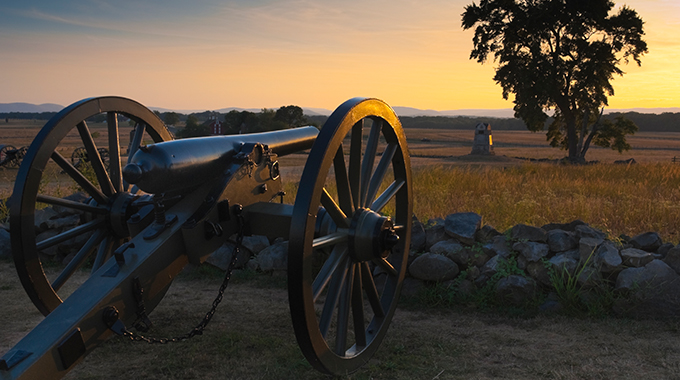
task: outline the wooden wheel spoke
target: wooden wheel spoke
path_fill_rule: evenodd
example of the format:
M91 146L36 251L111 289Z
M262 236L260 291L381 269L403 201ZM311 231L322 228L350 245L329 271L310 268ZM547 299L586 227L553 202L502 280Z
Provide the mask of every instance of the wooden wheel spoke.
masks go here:
M352 191L345 163L343 145L341 143L333 161L336 186L338 194L338 198L341 210L347 215L352 215L353 211L353 202Z
M105 262L109 257L113 249L114 244L116 243L116 239L111 236L106 236L100 243L97 252L92 268L91 273L95 273Z
M110 162L109 167L111 175L111 181L116 192L121 192L123 187L122 182L122 177L120 153L120 143L118 122L117 117L119 115L115 112L108 112L107 117L108 137Z
M319 323L319 328L322 335L325 338L329 330L332 318L338 302L349 267L349 257L344 257L334 272L332 276Z
M130 143L130 150L128 156L127 163L129 163L134 155L142 144L143 136L146 129L146 125L142 123L137 123L134 130L135 132L133 137Z
M106 233L104 229L99 229L94 233L80 249L78 252L71 260L57 278L53 281L51 285L54 290L58 291L73 274L85 261L89 257L96 245L100 243Z
M321 203L331 217L331 218L335 223L337 227L342 228L348 228L349 224L347 220L347 217L330 195L324 187L321 196Z
M362 264L357 264L354 276L354 281L352 289L352 307L353 321L355 336L356 351L361 351L367 344L366 334L364 322L364 305L362 279L362 272L361 268Z
M88 212L95 214L107 214L108 212L107 208L93 206L86 204L65 199L44 195L38 195L36 199L39 202L50 204L77 210Z
M372 204L389 168L397 149L397 144L389 144L385 149L373 175L371 178L366 197L365 204L368 205Z
M378 119L373 121L373 124L371 128L364 155L362 164L361 173L360 200L360 206L364 207L368 206L366 198L367 197L371 174L373 170L381 130L382 121Z
M47 239L41 241L36 243L36 247L38 250L42 250L63 242L98 228L98 227L104 223L104 219L97 219L81 225L80 225L62 233Z
M72 179L100 204L106 204L109 198L105 195L94 185L79 171L60 154L58 152L54 151L51 156L52 160L56 162Z
M106 170L101 156L98 150L87 125L85 121L81 121L77 126L78 131L87 153L90 164L91 164L96 176L102 190L107 196L111 196L115 192L109 176Z
M341 262L345 261L347 254L347 247L336 247L332 251L328 259L327 259L314 280L312 285L313 293L313 301L315 302L327 285L331 278L331 276L337 269Z
M397 276L398 274L397 270L394 267L391 263L384 258L377 258L373 260L374 263L379 266L384 270L390 275L393 276Z
M372 204L370 208L372 210L379 213L387 204L397 193L405 183L404 179L400 179L393 181L390 185Z
M314 239L313 242L312 247L316 249L338 244L347 241L348 237L348 233L341 231Z
M385 314L374 280L367 262L363 262L361 268L363 289L366 291L367 298L375 316L379 318L384 318Z
M363 144L362 138L364 119L358 122L352 127L349 157L349 178L353 201L354 209L358 209L360 205L361 169L362 144Z
M345 279L339 302L337 317L337 330L335 344L335 353L340 356L345 356L347 341L347 335L349 328L349 317L352 298L352 288L354 281L354 275L356 264L351 264Z

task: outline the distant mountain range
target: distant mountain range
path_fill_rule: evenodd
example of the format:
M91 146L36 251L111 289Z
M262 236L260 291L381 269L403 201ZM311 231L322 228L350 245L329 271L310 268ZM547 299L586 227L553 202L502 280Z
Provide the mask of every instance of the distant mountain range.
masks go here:
M415 108L395 106L393 108L399 116L446 116L450 117L461 116L486 117L497 118L514 118L514 111L511 109L464 109L439 111L433 110L424 110ZM27 103L0 103L0 113L18 112L25 113L57 112L65 107L57 104L47 103L38 105ZM605 109L606 113L617 113L634 112L650 114L675 113L680 112L680 107L672 108L642 108L620 109ZM303 107L304 113L311 116L320 115L327 116L331 114L332 110L321 108L311 108ZM204 112L207 110L190 110L170 109L158 107L149 107L160 112L176 112L186 114ZM215 110L211 110L221 113L227 113L233 110L240 111L260 112L261 108L247 108L229 107Z

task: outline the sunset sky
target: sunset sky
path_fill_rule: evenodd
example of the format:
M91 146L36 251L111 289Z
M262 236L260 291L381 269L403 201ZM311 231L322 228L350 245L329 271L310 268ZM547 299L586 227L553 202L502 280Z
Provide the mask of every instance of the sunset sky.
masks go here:
M391 105L440 110L479 108L512 108L511 102L502 99L500 87L493 82L493 62L482 65L468 59L472 44L472 31L462 31L460 16L469 0L195 0L191 1L173 0L3 0L0 4L0 103L20 102L69 104L85 97L112 95L130 97L150 107L207 110L227 107L276 108L287 104L333 109L345 100L355 96L379 97ZM617 3L616 9L624 3L638 11L644 21L649 53L642 58L642 68L632 64L622 67L626 74L614 80L616 95L610 99L610 108L634 108L680 107L680 0L631 0Z

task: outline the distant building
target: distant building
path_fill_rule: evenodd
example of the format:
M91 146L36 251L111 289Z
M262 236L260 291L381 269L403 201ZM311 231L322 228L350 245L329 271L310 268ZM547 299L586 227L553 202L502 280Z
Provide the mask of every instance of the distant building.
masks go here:
M492 135L491 130L490 124L486 123L479 123L475 128L473 144L471 155L495 155L493 147Z
M221 121L219 121L217 116L211 116L209 120L206 123L208 127L208 129L211 135L221 135L225 134L225 132Z

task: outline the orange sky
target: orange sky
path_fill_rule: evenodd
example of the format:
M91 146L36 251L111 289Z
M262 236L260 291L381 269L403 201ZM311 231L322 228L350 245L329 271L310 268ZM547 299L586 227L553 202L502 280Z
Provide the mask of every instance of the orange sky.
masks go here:
M385 0L369 1L257 0L143 1L121 0L114 2L103 0L87 2L70 0L61 2L5 0L0 8L0 102L56 103L66 105L82 98L103 95L120 95L135 99L148 106L178 109L216 109L226 107L277 107L288 104L333 109L345 100L355 96L379 97L392 105L441 110L476 108L512 108L512 103L501 98L501 89L492 81L493 63L482 65L468 59L473 32L460 29L460 15L468 1L454 0ZM616 95L610 98L610 108L655 107L680 107L680 0L635 0L625 3L638 11L644 20L649 53L642 58L643 66L624 65L625 76L614 80Z

